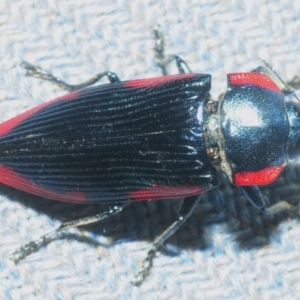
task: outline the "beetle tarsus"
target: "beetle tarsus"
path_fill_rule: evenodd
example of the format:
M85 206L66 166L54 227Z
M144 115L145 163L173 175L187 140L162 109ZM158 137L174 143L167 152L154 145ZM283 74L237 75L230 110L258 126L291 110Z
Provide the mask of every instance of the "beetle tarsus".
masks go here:
M39 239L35 241L32 241L25 245L20 248L14 252L10 258L10 259L16 263L18 262L30 254L36 251L52 239L52 237L63 231L61 228L63 226L60 226L60 227L53 231L45 235Z
M125 203L121 205L116 204L107 211L99 214L82 218L75 220L67 221L62 224L56 229L38 239L39 240L29 242L29 243L23 246L13 253L10 259L17 263L19 261L32 253L36 251L42 246L50 242L55 237L62 233L68 229L73 227L77 227L101 221L109 217L119 213L123 210L128 203Z
M68 91L74 91L80 89L85 88L94 84L104 77L107 77L110 82L111 83L115 83L120 82L120 80L118 76L114 73L109 71L104 71L106 72L99 73L80 84L74 85L68 84L58 77L54 76L53 74L46 70L41 68L41 67L34 65L25 61L24 60L21 64L22 67L26 69L26 76L29 76L49 81L59 86L59 87Z
M155 26L153 29L153 37L155 44L154 49L153 47L155 58L156 58L158 67L162 70L162 74L165 75L169 74L168 73L167 70L167 66L170 62L171 61L170 57L165 58L165 44L164 37L161 31L159 26Z
M136 275L134 280L132 282L133 285L140 286L148 275L149 275L150 271L151 268L153 264L153 260L155 256L157 250L154 245L153 245L149 251L148 251L146 259L143 262L142 267L138 274Z

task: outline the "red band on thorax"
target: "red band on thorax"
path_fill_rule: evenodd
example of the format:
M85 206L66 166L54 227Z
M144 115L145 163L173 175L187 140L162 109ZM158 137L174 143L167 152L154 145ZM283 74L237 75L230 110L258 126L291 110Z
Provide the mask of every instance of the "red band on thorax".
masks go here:
M281 91L278 87L267 75L253 72L254 73L236 73L228 74L228 80L230 85L244 85L251 84L257 86L274 91L280 93L281 93Z
M282 171L284 167L285 166L277 166L275 167L269 167L259 171L253 172L244 172L236 173L234 177L234 182L232 182L236 185L244 186L249 185L265 185L270 183L274 181L279 176Z

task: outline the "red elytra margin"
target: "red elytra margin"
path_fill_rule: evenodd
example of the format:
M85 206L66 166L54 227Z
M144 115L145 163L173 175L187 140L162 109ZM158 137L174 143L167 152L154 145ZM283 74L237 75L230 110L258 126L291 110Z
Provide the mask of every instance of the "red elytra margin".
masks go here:
M124 86L136 88L147 87L155 86L171 82L178 80L190 79L190 78L194 77L194 73L187 73L183 74L169 75L155 78L151 78L132 80L124 82Z
M0 182L4 184L24 191L29 193L51 199L62 201L70 202L83 203L87 202L87 198L85 194L79 191L64 193L55 192L50 189L45 188L38 185L30 181L21 175L16 172L11 168L6 166L0 165Z
M77 98L79 93L78 91L74 91L72 92L67 94L61 97L58 97L54 99L41 104L11 119L7 121L2 123L0 126L0 137L5 135L7 134L24 120L38 111L56 102L61 101L69 101Z
M197 186L186 186L178 187L162 186L159 185L151 187L143 189L142 189L129 193L129 197L135 200L139 200L160 199L168 199L180 197L185 197L199 194L203 192L203 191L204 190Z

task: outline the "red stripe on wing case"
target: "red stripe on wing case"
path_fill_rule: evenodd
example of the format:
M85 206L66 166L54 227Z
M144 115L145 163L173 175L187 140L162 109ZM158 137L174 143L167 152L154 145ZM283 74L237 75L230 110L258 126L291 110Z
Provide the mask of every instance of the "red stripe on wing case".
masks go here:
M152 187L142 189L129 193L129 197L135 200L142 200L167 199L185 197L200 194L204 191L204 190L197 186L190 186L174 187L157 185Z
M40 186L30 181L24 177L13 170L13 169L6 166L0 165L0 182L4 184L21 190L29 193L51 199L56 200L62 201L71 202L83 203L87 201L87 198L85 194L79 191L63 193L57 192Z
M151 78L132 80L124 82L124 86L129 87L137 88L146 87L151 87L155 86L160 85L178 80L182 80L189 79L195 76L194 73L187 73L183 74L180 74L163 76L155 78Z
M0 125L0 137L5 135L7 134L14 128L24 120L38 111L56 102L61 101L67 101L75 99L78 95L79 93L78 91L74 91L72 92L67 94L61 97L56 98L47 102L41 104L25 112L20 114L15 117L4 122Z
M253 85L268 89L279 93L282 93L280 89L278 87L267 75L253 72L254 73L234 73L226 75L228 76L229 85L242 85L253 84Z

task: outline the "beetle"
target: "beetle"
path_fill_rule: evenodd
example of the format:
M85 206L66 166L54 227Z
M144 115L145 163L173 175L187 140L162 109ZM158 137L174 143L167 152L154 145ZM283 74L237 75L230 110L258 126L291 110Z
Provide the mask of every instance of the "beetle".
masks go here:
M45 70L26 62L22 63L29 75L52 81L71 92L66 95L35 107L5 122L0 125L0 182L29 193L56 200L86 204L108 202L112 204L109 211L90 217L64 223L56 230L22 247L13 254L12 259L18 261L37 249L56 235L69 228L99 221L122 211L130 200L138 200L184 198L178 219L168 229L155 239L141 270L133 283L139 286L149 272L156 251L189 217L204 192L218 186L217 168L223 169L233 184L239 185L247 198L259 209L266 210L264 198L255 185L265 185L275 180L289 160L294 157L300 133L299 102L294 96L294 90L300 87L299 76L286 84L268 67L260 67L251 72L243 73L234 73L227 75L228 89L217 101L212 100L210 94L211 78L209 74L193 73L181 58L174 56L179 74L147 79L121 81L114 72L102 72L80 85L70 85ZM162 39L160 35L157 39L156 55L162 62L163 52ZM111 83L95 86L90 86L105 76Z

